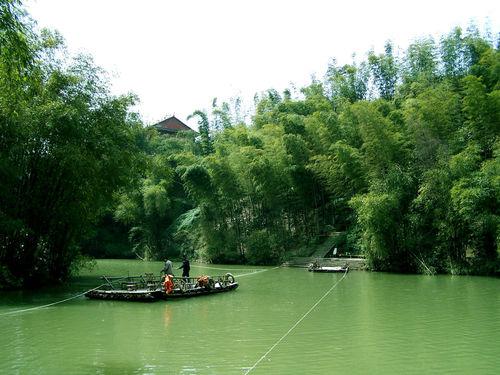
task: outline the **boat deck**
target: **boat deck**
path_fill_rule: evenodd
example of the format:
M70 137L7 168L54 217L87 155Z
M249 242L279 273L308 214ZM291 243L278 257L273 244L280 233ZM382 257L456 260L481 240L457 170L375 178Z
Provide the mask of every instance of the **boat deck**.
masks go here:
M151 302L161 300L167 300L213 294L234 290L239 286L230 273L222 276L190 278L172 277L171 279L173 284L171 290L166 290L161 276L155 277L151 274L146 274L146 276L109 277L103 276L107 283L100 287L89 291L84 295L88 298L93 299L115 300Z

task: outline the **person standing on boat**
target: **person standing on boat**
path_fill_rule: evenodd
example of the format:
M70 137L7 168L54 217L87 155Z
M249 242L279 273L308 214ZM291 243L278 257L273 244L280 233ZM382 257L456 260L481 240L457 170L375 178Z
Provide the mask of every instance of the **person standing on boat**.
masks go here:
M172 262L168 259L166 259L165 263L164 268L161 272L165 273L165 275L173 275L173 273Z
M182 273L182 277L186 277L189 278L190 265L189 261L185 255L184 254L182 265L177 269L181 269L181 267L183 271Z

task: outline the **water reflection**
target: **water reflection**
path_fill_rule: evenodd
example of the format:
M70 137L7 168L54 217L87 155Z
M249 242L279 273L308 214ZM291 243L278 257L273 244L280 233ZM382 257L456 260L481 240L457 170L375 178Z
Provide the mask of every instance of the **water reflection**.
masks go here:
M163 318L164 326L165 329L168 329L169 325L170 325L172 317L172 310L168 304L164 304L165 307L164 308Z

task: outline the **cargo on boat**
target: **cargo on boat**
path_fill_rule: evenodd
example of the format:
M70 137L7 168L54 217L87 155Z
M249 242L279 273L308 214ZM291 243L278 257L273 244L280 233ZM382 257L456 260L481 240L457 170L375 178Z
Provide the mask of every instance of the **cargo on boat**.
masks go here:
M228 273L221 276L202 276L193 278L183 277L175 277L170 275L164 276L155 276L152 274L147 274L139 276L111 277L102 276L106 283L95 289L89 291L84 295L91 299L120 300L129 301L149 301L166 300L191 297L225 292L234 290L239 286L232 274Z

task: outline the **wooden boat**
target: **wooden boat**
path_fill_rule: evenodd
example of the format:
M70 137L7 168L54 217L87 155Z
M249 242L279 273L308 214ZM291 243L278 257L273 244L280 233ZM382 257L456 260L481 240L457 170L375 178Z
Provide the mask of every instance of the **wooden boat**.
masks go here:
M151 274L147 274L143 276L109 277L103 276L106 283L99 287L85 293L85 296L91 299L119 300L130 301L140 301L151 302L161 300L166 300L191 297L225 292L234 290L239 286L232 274L228 273L226 275L220 276L202 276L195 278L169 277L167 282L164 277Z
M345 273L349 271L349 267L347 263L343 266L320 266L318 262L314 262L308 266L308 271L313 272L334 273Z

